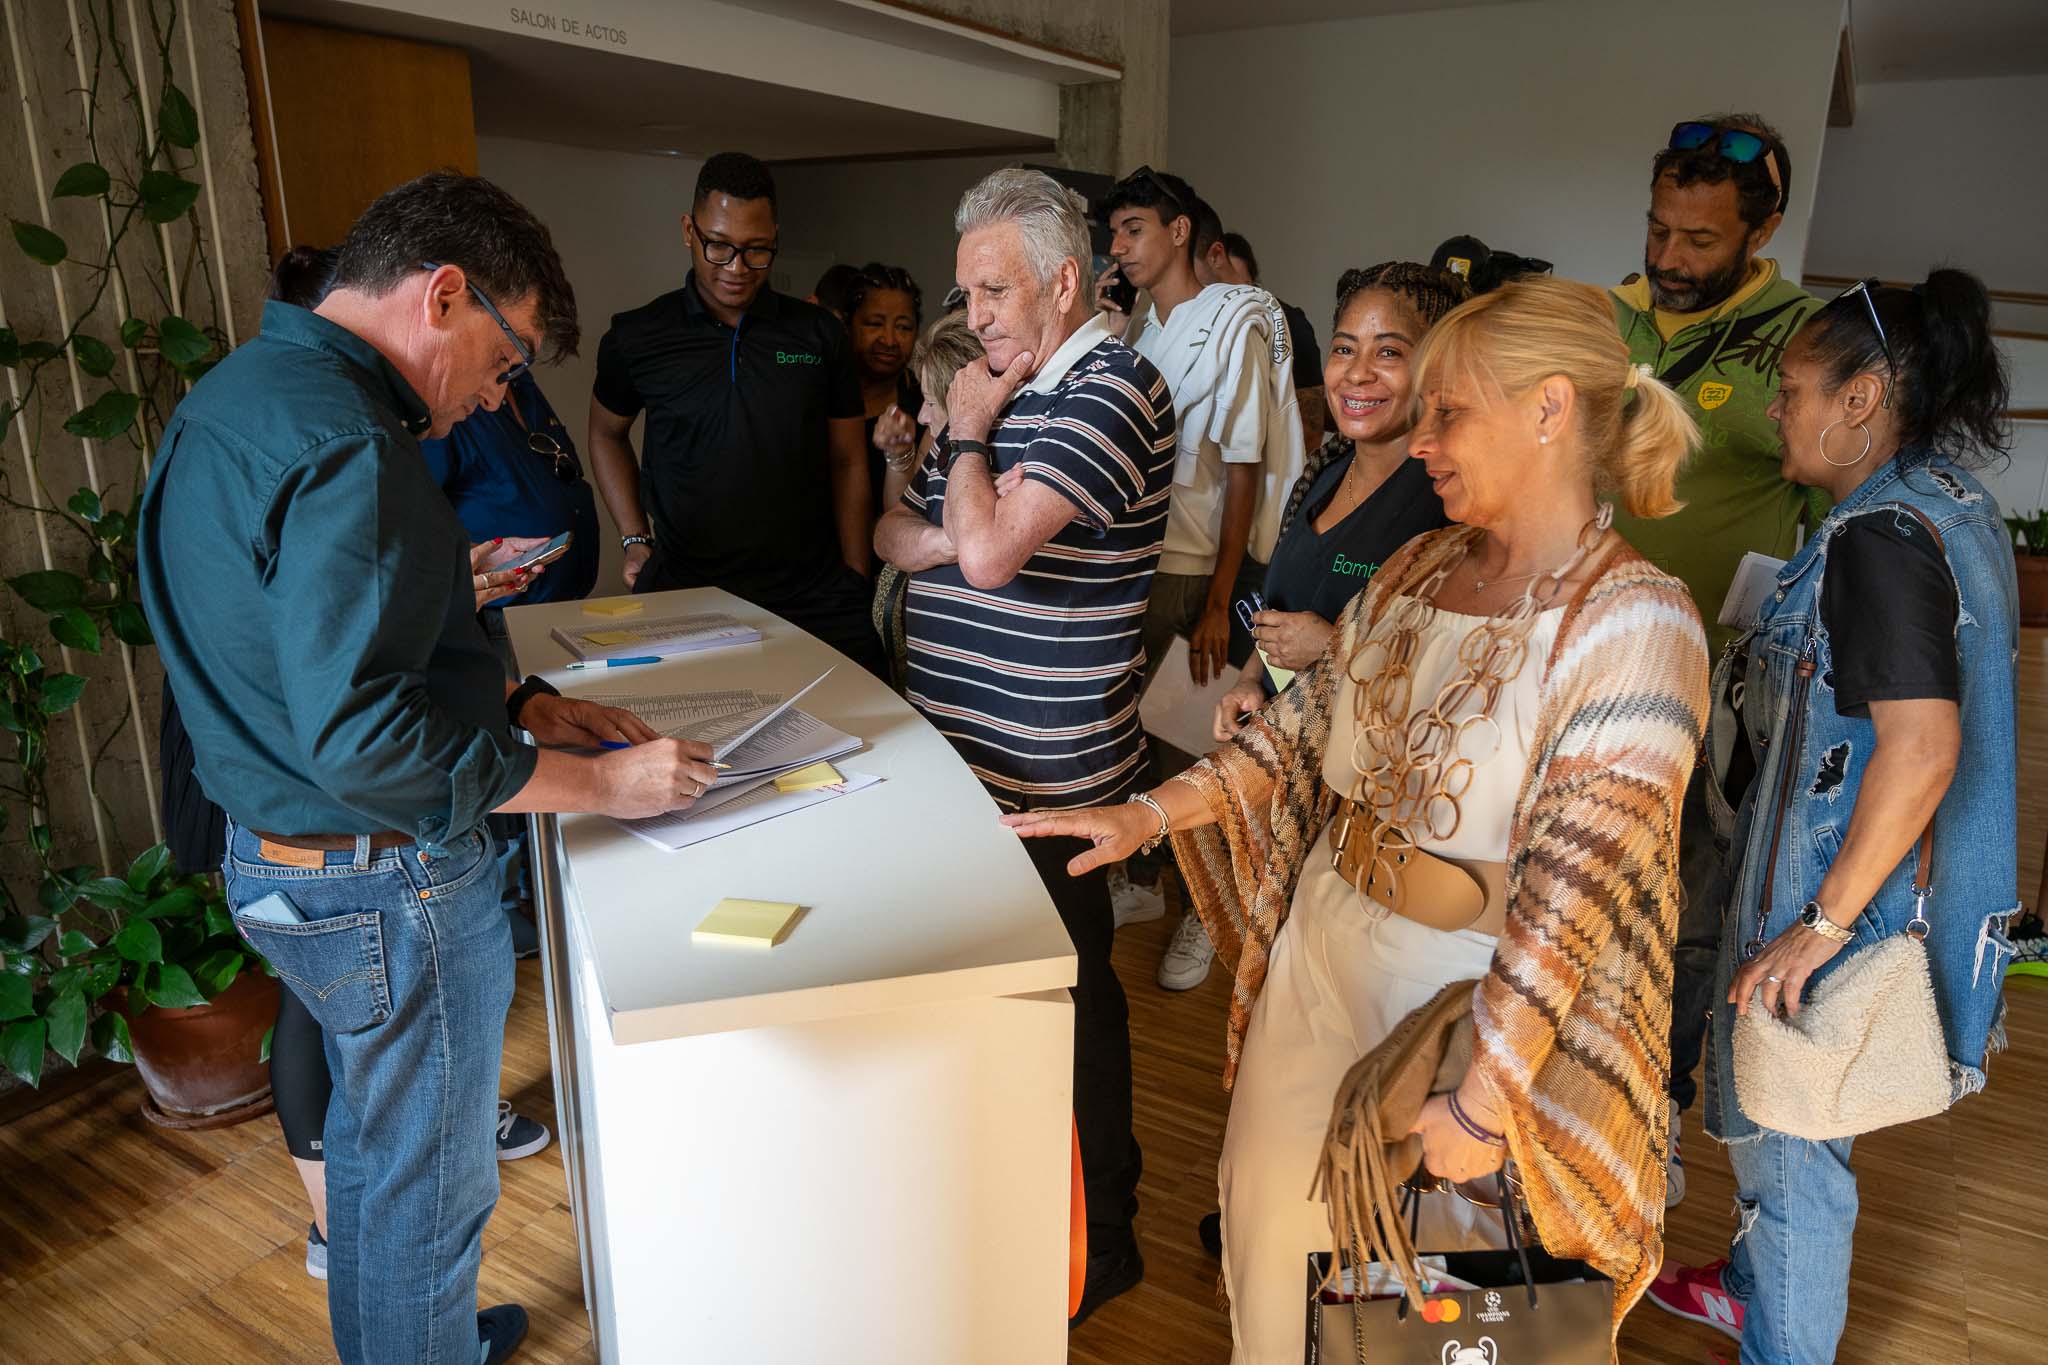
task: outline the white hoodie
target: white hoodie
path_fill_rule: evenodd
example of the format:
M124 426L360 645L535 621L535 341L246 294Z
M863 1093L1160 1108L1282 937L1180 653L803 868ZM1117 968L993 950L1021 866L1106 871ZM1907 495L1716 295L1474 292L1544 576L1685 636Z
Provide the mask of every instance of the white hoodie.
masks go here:
M1131 344L1160 370L1172 395L1178 420L1179 442L1160 572L1204 576L1214 573L1225 493L1224 465L1244 463L1262 464L1249 550L1261 562L1271 558L1285 501L1305 462L1305 449L1291 373L1291 343L1281 305L1269 292L1255 286L1215 283L1175 309L1163 325L1153 305Z

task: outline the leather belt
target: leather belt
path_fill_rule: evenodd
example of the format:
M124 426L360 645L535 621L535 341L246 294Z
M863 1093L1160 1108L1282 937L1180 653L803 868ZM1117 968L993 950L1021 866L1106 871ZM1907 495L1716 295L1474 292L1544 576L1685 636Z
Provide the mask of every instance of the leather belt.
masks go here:
M315 834L285 835L261 831L251 831L259 840L259 853L268 861L293 866L325 866L324 854L330 852L354 852L359 836L339 834ZM369 836L372 852L412 845L415 837L394 831L380 831Z
M1444 932L1467 930L1498 937L1506 925L1505 862L1453 860L1423 851L1376 819L1367 805L1348 798L1340 798L1332 844L1332 867L1344 880L1396 915Z

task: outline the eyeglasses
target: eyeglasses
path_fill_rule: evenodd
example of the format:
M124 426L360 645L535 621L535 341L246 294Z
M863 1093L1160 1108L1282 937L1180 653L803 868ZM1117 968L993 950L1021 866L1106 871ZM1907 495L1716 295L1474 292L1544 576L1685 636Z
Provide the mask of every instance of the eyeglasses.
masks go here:
M508 324L487 295L466 276L465 281L469 290L501 330L512 346L519 360L496 377L497 384L507 385L530 371L533 361L533 354ZM421 262L421 268L430 272L443 268L439 262Z
M770 267L779 251L779 246L749 246L743 248L734 243L706 236L700 230L697 234L705 260L712 265L721 267L729 264L738 256L745 268L756 272L766 270Z
M1120 184L1130 186L1146 186L1166 200L1172 211L1161 215L1162 222L1169 225L1177 217L1188 217L1193 221L1193 212L1148 164L1131 172Z
M1880 406L1889 410L1892 390L1896 383L1897 375L1896 363L1884 328L1875 305L1873 291L1883 285L1875 276L1860 280L1837 296L1837 302L1852 295L1860 296L1885 358L1888 375Z
M531 432L528 437L528 448L537 455L551 460L555 477L565 484L575 483L581 476L580 464L573 452L567 450L544 432Z
M1742 128L1723 128L1710 123L1687 121L1673 126L1668 145L1671 150L1695 150L1712 145L1712 150L1722 158L1738 164L1748 164L1761 159L1772 184L1778 192L1778 209L1783 210L1788 199L1777 165L1777 158L1769 142L1760 134Z

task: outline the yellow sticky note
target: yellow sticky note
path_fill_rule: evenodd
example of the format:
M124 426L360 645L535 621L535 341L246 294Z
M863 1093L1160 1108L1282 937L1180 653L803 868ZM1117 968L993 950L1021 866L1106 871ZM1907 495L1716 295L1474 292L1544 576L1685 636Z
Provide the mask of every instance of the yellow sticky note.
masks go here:
M631 642L635 637L631 631L588 632L583 638L590 643L605 646L614 646Z
M587 614L611 617L619 617L638 613L644 609L645 604L644 600L633 598L590 599L582 604L582 611Z
M753 947L771 947L784 941L806 909L798 904L726 898L721 900L695 929L692 936L694 942L736 944Z
M844 780L841 774L828 762L821 761L776 777L773 783L777 791L786 794L807 792L838 784Z
M1258 652L1268 674L1276 688L1284 691L1291 682L1296 673L1292 670L1283 669L1273 664L1266 655L1264 649L1259 647Z

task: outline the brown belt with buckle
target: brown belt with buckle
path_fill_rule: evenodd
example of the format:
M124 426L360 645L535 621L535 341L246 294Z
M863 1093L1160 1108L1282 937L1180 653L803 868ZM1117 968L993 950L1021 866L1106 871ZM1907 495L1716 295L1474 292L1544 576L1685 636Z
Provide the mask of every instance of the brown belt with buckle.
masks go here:
M289 866L324 866L326 852L354 852L359 836L335 834L286 835L252 830L259 840L259 851L264 860ZM371 851L381 851L413 844L415 837L394 831L384 831L369 835Z
M1332 866L1344 880L1396 914L1445 933L1466 930L1497 937L1506 925L1506 863L1447 859L1421 850L1377 820L1366 805L1348 798L1340 799L1332 843Z

